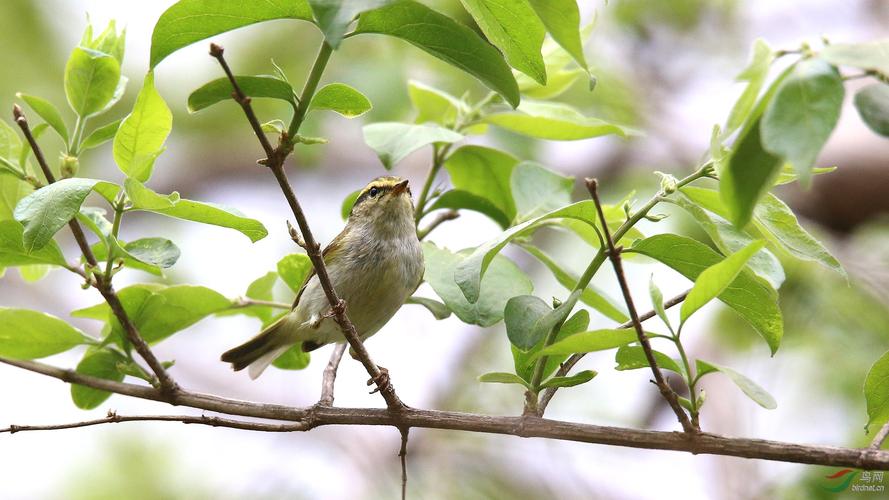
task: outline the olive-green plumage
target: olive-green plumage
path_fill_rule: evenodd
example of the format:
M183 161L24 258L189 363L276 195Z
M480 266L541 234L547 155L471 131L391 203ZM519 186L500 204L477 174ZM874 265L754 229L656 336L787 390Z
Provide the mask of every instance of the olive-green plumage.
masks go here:
M423 255L414 224L414 213L407 181L396 177L380 177L368 184L357 198L344 229L323 251L323 257L334 289L346 303L347 313L362 339L372 336L387 322L420 284L424 272ZM296 343L302 343L303 350L309 351L330 343L344 341L340 328L329 314L330 305L314 271L307 279L297 296L291 311L247 342L224 353L221 360L231 363L235 371L248 367L250 375L255 380L271 362Z

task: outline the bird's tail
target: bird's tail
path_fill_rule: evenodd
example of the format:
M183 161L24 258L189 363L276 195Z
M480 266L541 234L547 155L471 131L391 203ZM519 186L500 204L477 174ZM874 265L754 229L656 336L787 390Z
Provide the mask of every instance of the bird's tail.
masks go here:
M252 379L257 379L267 367L290 347L287 343L282 344L279 330L287 317L286 315L267 327L253 338L241 345L229 350L222 354L221 361L231 363L233 370L238 371L249 367L248 373Z

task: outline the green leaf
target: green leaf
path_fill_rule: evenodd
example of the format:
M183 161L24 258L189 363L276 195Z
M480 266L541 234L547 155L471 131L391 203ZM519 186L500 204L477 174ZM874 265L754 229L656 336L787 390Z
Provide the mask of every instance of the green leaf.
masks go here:
M180 249L172 242L166 238L143 238L125 244L124 248L129 255L139 261L147 264L161 268L168 268L173 266L177 261L180 255Z
M581 292L580 301L596 310L608 318L621 323L625 322L630 318L602 292L590 284ZM537 259L547 267L561 285L569 290L573 290L579 280L577 276L565 270L550 256L535 246L528 244L522 244L521 247Z
M748 133L739 138L734 150L730 156L726 167L720 174L720 193L724 202L729 209L732 223L738 227L743 227L750 221L754 208L761 197L768 191L780 172L782 162L780 158L763 149L760 138L760 122L758 119Z
M478 212L487 216L496 222L504 229L510 226L511 219L496 206L486 198L467 191L459 190L450 190L439 196L427 210L429 212L440 209L466 209Z
M360 116L372 109L372 105L369 99L359 91L348 85L341 83L332 83L321 88L313 97L308 110L331 110L347 118L352 118Z
M508 227L517 214L512 194L511 179L514 170L519 161L514 157L504 152L484 146L468 145L461 147L452 153L446 160L444 165L455 188L485 198L499 210L507 219L504 227Z
M654 275L652 274L649 281L649 294L655 311L658 316L668 328L672 331L672 327L664 307L663 295L661 291L657 286L654 280Z
M769 45L762 39L758 37L754 42L749 64L737 77L737 81L744 81L748 82L732 109L727 120L725 128L722 132L722 137L727 137L744 124L752 112L760 92L765 82L769 69L774 58L774 53Z
M524 351L511 344L511 347L516 373L528 382L532 379L534 368L533 356L543 347L544 341L542 340L529 351ZM555 341L557 342L570 336L587 330L590 320L589 313L584 309L580 309L570 318L564 322L556 336ZM553 355L547 357L542 374L544 379L553 374L568 357L568 355Z
M44 278L53 268L51 265L43 264L32 264L30 265L20 266L19 271L23 280L28 283L34 283Z
M494 239L478 247L459 264L454 273L453 278L469 302L473 303L479 300L480 294L480 283L490 263L499 252L509 241L518 236L531 232L544 222L551 219L564 218L571 218L593 223L596 217L595 208L592 200L584 200L550 212L512 227Z
M159 195L136 181L128 179L127 190L134 204L133 209L148 211L174 218L234 229L245 235L253 242L263 239L268 233L265 227L257 220L248 218L234 209L211 203L200 202L186 199L180 199L177 192L170 195ZM131 193L137 193L137 198L133 197Z
M407 299L405 303L410 304L420 305L426 308L438 320L442 320L448 318L451 314L451 312L446 305L436 300L423 297L413 296Z
M324 34L325 41L335 49L338 48L348 27L360 13L390 4L394 0L350 0L346 1L338 0L308 0L314 15L315 22Z
M482 375L478 377L478 382L489 383L518 384L530 389L530 385L521 378L514 374L505 372L490 372Z
M138 270L160 277L164 275L163 270L158 266L140 261L126 250L123 243L109 236L91 246L94 255L99 262L108 260L109 243L114 256L113 259L121 262L127 268ZM84 220L79 215L79 219Z
M114 138L123 120L116 120L116 121L96 129L81 142L80 151L84 151L98 147Z
M515 205L517 221L524 221L541 215L566 205L570 204L574 182L574 178L570 176L565 176L532 162L522 162L515 166L510 179L510 187Z
M735 310L766 340L773 354L778 350L783 334L783 322L781 312L777 303L777 293L768 283L748 270L742 270L735 279L719 296L722 301ZM664 263L690 280L696 280L705 269L723 260L722 256L703 244L693 239L671 234L661 234L637 241L629 251L640 253Z
M871 367L866 377L864 385L864 393L867 407L868 421L865 427L866 432L871 425L880 427L889 421L889 352L882 355Z
M585 370L571 376L554 377L544 382L540 387L543 388L548 388L552 387L563 388L571 387L585 383L593 379L598 373L592 370Z
M552 99L568 91L575 82L583 75L588 75L587 71L580 68L560 69L556 69L547 64L547 85L540 85L529 77L522 75L517 75L516 80L522 95L533 99L542 100Z
M120 63L112 56L101 52L81 47L76 47L69 58L65 69L64 84L66 96L70 106L80 117L87 117L100 113L112 100L121 77Z
M270 76L249 76L243 75L235 77L239 87L249 98L270 98L282 100L291 104L294 108L297 106L293 90L290 84L278 78ZM209 82L192 92L188 97L187 106L191 114L223 101L231 99L234 90L228 77L224 77Z
M0 120L0 158L4 158L11 161L18 157L21 150L21 141L16 131L9 125L4 120Z
M347 220L351 213L352 208L355 202L360 194L362 190L359 189L348 194L344 199L341 205L341 216L343 220Z
M88 25L81 39L80 46L88 48L111 55L120 63L122 63L125 49L125 29L118 33L116 29L116 22L112 19L108 24L105 30L95 38L92 37L93 27Z
M523 350L529 350L542 340L549 333L537 327L541 319L553 311L547 303L538 297L531 295L521 295L510 298L505 307L504 318L507 334L511 344Z
M278 261L277 266L277 271L280 277L294 293L298 293L305 282L307 276L311 273L313 266L308 256L304 254L289 254Z
M529 4L527 0L461 0L462 4L474 19L488 40L501 50L510 66L532 77L540 84L546 84L546 72L541 49L546 32L543 24Z
M729 222L718 215L702 208L685 196L679 196L674 199L675 203L689 213L700 225L714 243L720 252L727 255L740 250L755 240L748 234L734 227ZM775 255L767 249L763 248L752 256L748 263L751 270L759 276L767 280L773 288L778 289L784 281L785 274L781 263ZM718 193L711 191L716 197L715 202L719 202Z
M854 101L855 106L862 119L873 132L885 137L889 137L889 85L882 83L876 83L867 86L858 91L855 96Z
M619 348L615 356L616 370L621 371L645 368L649 368L650 366L644 352L644 349L640 346L636 346L624 345ZM685 377L685 372L684 368L666 354L652 349L652 353L659 368L669 370L679 374Z
M152 35L150 58L150 68L154 67L172 53L195 42L238 28L265 21L276 19L295 19L312 21L312 13L307 0L290 0L286 2L276 2L264 0L244 0L237 2L231 2L227 0L180 0L162 14L155 25Z
M305 368L310 364L311 356L309 352L302 351L302 343L297 343L286 351L272 362L272 365L277 368L287 370L300 370Z
M164 143L172 128L172 114L163 99L154 87L153 73L148 73L144 80L143 87L138 96L132 112L123 120L114 138L113 149L114 160L124 174L141 182L145 182L150 178L155 160L164 150Z
M546 355L584 353L594 352L616 348L639 340L633 329L601 329L576 334L568 337L547 347L536 353L535 358Z
M781 84L762 117L761 130L762 145L765 150L791 164L804 183L808 183L815 160L838 122L844 96L843 81L836 69L823 61L812 59L798 63L791 73Z
M516 110L489 114L485 118L486 122L517 133L531 137L553 140L579 140L613 134L623 137L633 133L630 129L595 118L585 116L574 108L566 104L549 102L537 102L525 100Z
M137 284L121 289L118 294L126 312L135 325L146 342L154 344L194 324L208 316L229 308L232 302L214 290L201 286L185 285L167 286L156 284ZM110 323L113 329L122 333L123 330L107 304L103 303L92 307L72 312L72 316L103 320Z
M699 375L719 371L725 375L751 399L765 409L773 409L777 408L777 404L773 397L763 388L742 374L730 368L711 363L698 359L696 365Z
M81 331L54 316L31 310L0 307L0 356L16 359L34 359L48 356L66 351L89 340Z
M680 312L681 324L685 322L691 315L723 292L735 279L744 268L750 258L764 246L763 240L757 240L748 245L715 264L702 271L695 281L695 284L683 302Z
M118 352L107 349L89 350L78 364L75 371L80 374L119 382L123 381L125 375L118 369L118 365L127 362L126 358ZM98 407L110 397L112 393L76 384L71 384L71 396L74 403L79 409L90 410Z
M735 142L731 153L727 159L723 160L719 171L720 183L720 194L729 211L729 218L736 227L744 227L749 221L756 204L763 194L769 190L780 173L782 165L782 160L763 149L760 138L762 114L781 84L793 70L792 65L778 77L760 99L748 118L747 122Z
M25 102L48 124L53 128L66 143L68 142L68 131L59 111L52 103L42 98L36 96L20 93L15 94Z
M14 220L13 215L15 208L19 201L33 191L33 187L29 184L12 175L5 174L0 169L0 221L9 220Z
M513 296L529 294L533 288L532 282L513 262L499 255L488 263L490 268L480 284L481 296L474 303L469 303L454 280L455 270L469 251L464 251L456 254L429 243L423 243L425 261L425 279L453 313L464 322L485 327L494 325L502 319L507 301Z
M829 44L820 52L819 57L834 65L842 65L856 67L864 70L880 72L884 75L889 75L889 39L869 42L845 44Z
M514 107L518 105L520 98L517 85L511 71L498 50L480 37L469 28L440 13L412 0L399 0L385 7L363 13L360 17L355 33L376 33L397 37L458 68L472 75L493 90L499 93Z
M580 28L580 14L576 0L530 0L530 4L554 40L569 53L581 68L586 69L587 63L584 56Z
M804 260L817 262L845 277L846 273L842 266L837 260L822 244L803 228L790 208L782 201L769 192L760 201L754 211L753 223L757 230L772 243L788 252L796 258ZM703 188L689 187L682 188L683 193L697 203L710 211L724 216L727 212L716 191Z
M66 265L66 261L57 244L52 241L38 250L29 253L23 245L23 226L14 220L2 220L0 224L0 267L8 267L30 265L49 264L62 266Z
M791 183L799 179L798 178L797 174L793 173L791 165L783 165L780 173L775 181L775 185L782 185ZM835 166L831 167L817 167L812 169L811 173L814 175L819 175L835 171L838 167Z
M55 234L78 213L81 205L88 194L98 185L113 186L113 184L93 179L74 178L60 180L36 191L21 200L16 207L14 214L15 219L23 224L24 228L23 242L25 250L30 253L42 248L50 242Z
M412 104L418 113L415 122L420 124L428 122L437 123L446 127L454 125L459 113L468 111L467 106L457 98L443 91L414 80L408 80L408 94Z
M430 125L414 125L393 122L375 123L363 127L365 144L374 149L387 171L412 152L424 146L435 143L451 143L463 139L463 135L447 129Z

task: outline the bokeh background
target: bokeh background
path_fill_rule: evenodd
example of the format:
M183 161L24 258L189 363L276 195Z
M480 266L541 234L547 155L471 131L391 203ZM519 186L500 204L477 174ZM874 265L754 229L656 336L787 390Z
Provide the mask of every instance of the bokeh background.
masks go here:
M868 132L851 106L852 82L843 115L818 164L840 169L817 180L809 192L790 189L780 192L850 271L849 284L815 265L786 263L787 280L780 291L786 331L783 347L775 357L737 317L714 302L687 333L690 355L730 365L764 385L779 401L775 411L761 409L716 375L703 381L709 397L701 418L707 430L734 435L837 445L861 445L867 441L862 386L867 369L889 346L889 142ZM565 143L539 142L500 132L483 139L567 174L600 177L609 199L619 199L634 188L642 199L655 190L654 170L686 174L706 149L712 125L723 121L741 88L733 79L745 64L754 38L763 37L775 48L795 48L803 41L862 41L889 36L889 3L879 0L612 0L582 3L586 22L597 21L586 49L600 83L592 94L580 83L562 98L594 114L637 126L646 136L629 141L607 138ZM393 498L400 486L397 431L388 428L324 427L305 434L267 434L160 423L128 424L0 437L0 498L195 498ZM496 436L413 430L409 450L409 498L807 498L835 495L823 489L827 468ZM233 206L266 223L271 235L255 245L236 232L148 215L131 215L121 237L164 235L178 242L184 254L167 278L172 282L203 284L234 298L294 247L283 227L288 211L272 177L254 163L261 153L238 107L231 102L189 116L184 103L189 92L221 74L203 42L170 56L157 70L157 85L174 113L174 130L150 184L155 190ZM343 197L385 171L361 137L362 122L411 119L406 83L409 77L461 94L484 95L479 84L406 44L374 36L348 40L334 56L324 81L344 81L363 91L374 104L373 112L352 122L333 114L312 118L303 132L330 138L330 144L300 148L290 166L291 178L320 241L329 241L342 227L338 208ZM465 325L453 318L438 322L418 306L406 306L368 346L377 360L390 369L401 398L412 406L508 415L521 412L522 395L517 386L478 384L476 376L489 371L508 371L512 364L503 327L484 329ZM62 74L65 62L90 17L101 28L111 18L127 28L127 51L123 71L130 79L127 96L112 112L122 118L130 108L147 66L151 28L170 1L126 2L107 0L6 0L0 3L0 110L10 110L16 90L44 96L63 106ZM300 405L315 403L329 347L318 352L309 368L298 372L271 370L255 383L218 361L219 353L255 333L259 323L246 317L209 318L156 347L161 358L177 360L173 375L189 389L237 398ZM643 371L615 372L612 352L585 358L583 365L601 372L594 382L558 393L547 416L592 423L672 429L677 425ZM189 412L116 395L95 412L80 411L71 404L67 384L0 365L0 425L54 423L100 417L110 408L122 414ZM218 36L236 73L271 73L272 57L297 82L304 77L320 37L308 23L281 20ZM81 290L76 276L57 270L36 284L28 284L12 269L0 281L0 306L36 308L67 319L70 311L100 301L97 292ZM454 249L477 245L498 233L495 224L469 213L436 231L432 240ZM380 397L367 395L361 365L345 358L338 377L337 404L379 407ZM640 308L649 306L645 284L652 271L667 297L686 289L689 283L671 271L638 261L629 270ZM591 249L563 234L551 233L545 246L575 270L582 269ZM121 180L106 146L83 155L81 175ZM516 251L510 254L534 279L538 296L565 295L544 269ZM425 176L431 153L423 149L394 169L417 185ZM677 213L654 230L696 231L691 221ZM427 2L470 23L455 0ZM611 274L604 267L595 283L618 297ZM256 103L264 120L286 112L277 104ZM67 353L46 360L59 366L75 366L80 353ZM133 271L119 275L121 285L151 278ZM86 332L97 332L95 322L71 320ZM70 256L74 245L60 232Z

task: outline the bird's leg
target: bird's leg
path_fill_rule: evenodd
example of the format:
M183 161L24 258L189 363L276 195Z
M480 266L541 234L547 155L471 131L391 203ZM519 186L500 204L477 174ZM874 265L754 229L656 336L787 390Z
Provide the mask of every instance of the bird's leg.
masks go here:
M375 377L373 377L366 382L368 386L375 384L378 386L369 393L373 394L389 387L390 383L390 378L388 369L384 367L377 365L377 367L380 373Z
M334 319L341 314L345 313L346 309L346 304L344 300L340 299L338 303L323 314L315 321L311 324L312 328L317 329L320 325L323 320L328 319ZM358 359L354 356L353 354L353 358ZM350 353L352 352L350 349Z

